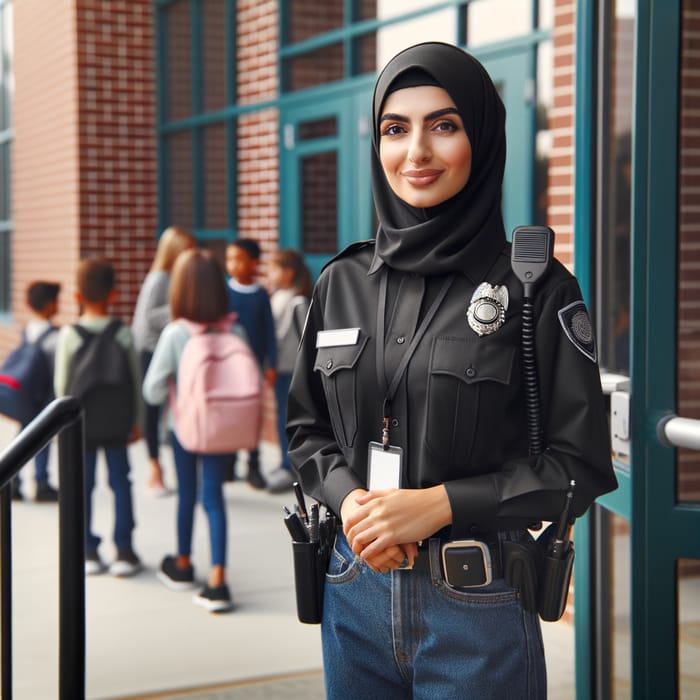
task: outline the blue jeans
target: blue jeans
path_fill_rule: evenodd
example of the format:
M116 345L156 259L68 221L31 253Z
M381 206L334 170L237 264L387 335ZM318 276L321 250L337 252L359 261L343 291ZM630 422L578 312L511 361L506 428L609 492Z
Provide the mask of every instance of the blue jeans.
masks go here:
M226 465L231 461L231 455L200 455L187 451L179 442L173 431L172 443L178 486L177 529L178 555L190 556L192 539L195 507L197 501L198 481L198 462L201 462L201 491L202 503L208 519L209 527L212 566L226 566L227 526L226 509L223 494L223 484Z
M108 474L108 483L114 495L115 521L113 536L114 542L118 550L129 550L132 546L132 534L134 527L134 519L130 477L129 479L130 467L126 445L125 447L103 448L107 464ZM92 533L92 495L94 490L97 455L97 449L87 449L85 456L86 461L85 468L86 509L85 514L86 536L86 548L88 553L96 551L102 539Z
M417 571L394 571L389 574L377 574L352 553L343 534L339 530L326 578L322 630L325 681L328 700L345 700L352 688L352 696L369 700L538 700L546 698L546 679L543 644L537 615L523 611L516 592L499 579L484 587L463 592L448 588L439 572L440 540L430 540L431 574Z
M288 470L292 470L288 455L288 443L286 435L287 407L287 400L292 377L292 374L286 373L279 373L274 386L274 390L277 406L277 424L279 440L281 451L281 467Z

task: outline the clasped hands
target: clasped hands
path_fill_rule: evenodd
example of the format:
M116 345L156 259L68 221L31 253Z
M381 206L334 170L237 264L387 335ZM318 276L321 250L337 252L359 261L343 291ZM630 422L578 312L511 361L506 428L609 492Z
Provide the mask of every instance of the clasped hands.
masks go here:
M350 492L343 501L341 511L344 533L353 552L364 560L373 571L384 573L397 568L406 560L412 565L418 551L418 543L443 527L451 523L452 517L447 493L443 485L422 489L391 489L371 491L356 489Z

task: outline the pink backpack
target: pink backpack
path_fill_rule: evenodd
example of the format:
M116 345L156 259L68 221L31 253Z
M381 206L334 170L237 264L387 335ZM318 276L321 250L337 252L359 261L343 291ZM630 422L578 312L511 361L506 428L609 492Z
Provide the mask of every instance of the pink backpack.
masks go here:
M241 337L231 332L233 320L230 316L216 324L202 324L184 320L179 321L191 335L184 348L179 363L177 378L177 389L171 385L170 406L174 417L177 438L186 450L198 454L226 454L242 449L257 448L261 431L262 415L262 376L258 363L249 346ZM210 328L217 332L207 332Z

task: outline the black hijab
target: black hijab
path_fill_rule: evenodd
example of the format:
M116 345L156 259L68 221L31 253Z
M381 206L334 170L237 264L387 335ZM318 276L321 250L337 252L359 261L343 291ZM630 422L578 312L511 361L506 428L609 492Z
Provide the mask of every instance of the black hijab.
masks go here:
M506 151L504 107L489 75L477 60L455 46L437 42L417 44L397 54L378 76L373 99L373 117L372 190L379 221L372 272L379 268L381 260L392 268L429 275L460 271L479 282L486 274L505 244L505 234L501 211L501 193ZM425 209L414 208L395 195L385 177L379 157L379 121L384 100L393 90L422 83L415 78L422 73L428 79L423 84L439 85L446 90L456 105L472 147L472 165L469 180L461 191L438 206Z

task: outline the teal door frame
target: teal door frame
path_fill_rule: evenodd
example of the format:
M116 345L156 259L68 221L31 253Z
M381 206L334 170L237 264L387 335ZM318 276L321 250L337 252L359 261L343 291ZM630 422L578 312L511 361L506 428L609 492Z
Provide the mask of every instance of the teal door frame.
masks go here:
M503 185L502 208L505 228L509 238L515 226L533 224L534 139L535 129L535 58L536 46L527 46L491 53L474 53L486 68L494 83L498 88L506 109L507 159Z
M369 118L372 80L357 80L335 87L307 91L302 95L291 95L282 99L280 105L280 247L292 247L304 252L306 262L314 278L332 254L310 254L303 251L303 237L301 229L302 183L300 164L304 157L321 153L333 152L337 153L337 249L341 250L352 242L373 237L371 192L369 176L370 168L370 136L371 122ZM297 137L299 123L335 117L338 126L336 135L299 141Z
M676 412L676 314L668 311L677 309L679 64L681 28L681 0L638 0L635 45L635 87L632 188L630 401L631 449L629 469L618 469L619 490L597 501L604 507L630 521L631 680L633 698L678 697L677 585L676 568L678 558L700 559L700 507L676 504L675 451L662 445L656 431L661 419ZM590 520L587 516L576 525L577 566L575 570L576 670L578 700L593 698L594 603L588 565L592 562ZM576 154L594 153L596 102L590 65L595 65L595 3L580 0L577 19ZM580 233L595 231L593 180L588 159L577 157L576 176L575 253L577 274L587 297L593 285L590 237Z

